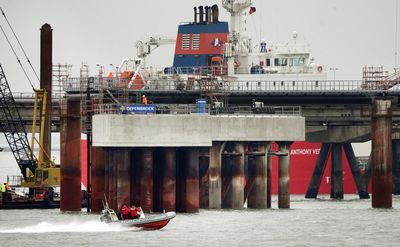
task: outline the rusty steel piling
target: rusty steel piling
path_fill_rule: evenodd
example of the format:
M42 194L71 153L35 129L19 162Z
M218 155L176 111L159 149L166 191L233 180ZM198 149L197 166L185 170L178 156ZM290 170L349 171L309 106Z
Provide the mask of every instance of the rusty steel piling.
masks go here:
M141 206L144 212L151 212L153 209L153 149L151 148L143 148L142 150L141 157L140 190L140 200Z
M91 207L91 212L100 212L103 208L102 201L104 201L105 185L106 169L105 150L101 147L92 147L92 173L91 171L92 179L92 184Z
M60 153L61 163L60 174L61 172L60 191L61 195L60 206L60 211L81 211L81 180L80 157L81 128L80 113L80 101L66 100L66 109L63 109L61 117L61 135L60 139L61 143L61 148Z
M392 125L391 104L390 100L377 99L373 103L372 107L371 122L372 161L372 208L392 208Z
M52 29L50 25L46 23L47 24L42 25L41 30L40 56L40 89L44 89L47 93L46 104L46 108L44 126L43 146L42 146L44 153L43 161L46 162L50 161L51 147L51 128L52 104Z
M222 165L222 153L224 149L226 142L213 142L209 150L210 157L209 160L209 209L220 209L222 204L222 194L221 196L222 188L222 177L221 179L222 171L221 173Z
M334 142L331 146L331 168L332 166L331 173L331 187L330 198L337 199L343 199L343 178L342 157L342 148L341 144L335 143Z
M394 139L396 140L392 140L392 157L393 155L392 162L392 167L393 185L393 194L396 195L400 195L400 140L398 139Z
M199 148L187 148L185 158L186 156L186 163L187 167L186 172L185 185L186 191L185 189L184 204L185 212L193 213L194 212L198 212L199 208Z
M115 162L114 166L116 166L117 170L116 178L117 178L116 208L118 212L122 207L124 205L130 206L131 197L130 199L131 192L130 189L131 189L130 170L130 148L119 148L114 151L115 158Z
M176 211L176 148L172 148L168 147L163 149L164 153L164 160L163 164L164 166L162 180L162 207L167 211Z
M290 208L290 146L292 142L286 142L282 141L284 142L277 142L279 146L280 152L281 153L286 154L288 155L283 155L279 156L279 160L278 183L278 208Z
M243 208L244 188L244 144L242 143L236 143L234 146L234 155L232 155L232 163L231 161L232 169L232 181L231 190L232 202L231 207L234 209L239 209Z

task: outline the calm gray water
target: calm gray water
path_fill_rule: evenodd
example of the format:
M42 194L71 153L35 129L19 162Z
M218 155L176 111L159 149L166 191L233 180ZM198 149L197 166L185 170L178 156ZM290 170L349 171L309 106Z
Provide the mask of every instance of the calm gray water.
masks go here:
M307 200L302 196L291 196L291 210L277 210L277 198L273 197L272 209L262 210L202 210L196 214L179 214L163 229L159 231L142 231L109 226L99 221L98 215L76 214L69 214L61 213L58 209L46 210L0 210L0 247L7 246L143 246L288 246L400 246L400 197L393 197L393 209L384 210L372 209L370 200L359 200L353 195L345 195L345 200L340 201L330 200L326 195L317 200ZM20 173L11 153L6 150L0 153L0 182L5 180L6 175L19 175Z
M344 201L332 201L328 198L316 200L306 200L299 196L292 196L291 210L276 210L277 200L273 197L273 209L259 210L202 210L196 214L179 214L164 229L157 231L149 231L131 230L118 227L112 227L100 222L97 215L78 214L62 214L58 209L46 210L0 210L0 246L24 246L28 244L32 246L93 246L399 246L400 240L400 197L394 198L394 208L387 210L372 209L370 200L357 200L348 196Z

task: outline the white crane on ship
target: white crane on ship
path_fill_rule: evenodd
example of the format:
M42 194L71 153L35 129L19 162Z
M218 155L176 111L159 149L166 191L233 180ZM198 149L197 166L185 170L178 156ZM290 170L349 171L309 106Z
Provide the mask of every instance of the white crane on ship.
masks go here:
M162 45L175 44L176 39L172 38L158 37L156 36L152 36L144 40L140 40L136 41L135 46L137 49L137 58L127 58L123 59L119 67L119 74L124 70L130 69L134 71L132 78L135 79L140 73L141 68L145 66L145 60L147 56L151 54L151 52ZM128 88L132 88L132 80L128 83ZM143 81L145 79L142 77Z

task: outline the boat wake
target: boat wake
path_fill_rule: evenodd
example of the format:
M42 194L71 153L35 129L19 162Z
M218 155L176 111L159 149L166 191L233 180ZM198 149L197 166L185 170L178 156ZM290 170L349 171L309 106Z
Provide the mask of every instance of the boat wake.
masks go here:
M1 229L0 232L5 233L40 233L63 232L77 232L75 233L84 232L115 232L132 231L132 229L126 228L119 225L111 225L104 223L96 221L91 221L81 222L76 221L72 222L56 223L45 222L41 222L35 225L10 229Z

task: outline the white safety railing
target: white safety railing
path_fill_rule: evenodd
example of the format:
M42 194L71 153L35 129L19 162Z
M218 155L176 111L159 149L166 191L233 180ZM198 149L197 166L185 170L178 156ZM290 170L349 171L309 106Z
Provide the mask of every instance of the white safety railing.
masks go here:
M233 106L215 107L208 104L203 105L189 104L161 104L153 105L131 104L96 104L94 107L94 114L165 114L200 114L223 115L261 115L259 114L268 115L300 115L302 114L300 106L268 106L262 107L240 106ZM129 108L140 109L137 112L129 110ZM146 107L152 110L146 111Z
M392 82L375 84L367 83L361 80L315 80L299 81L293 80L289 81L277 80L255 80L251 78L233 81L224 80L213 78L183 78L178 79L164 78L155 78L144 81L132 81L128 89L129 80L114 77L112 78L100 78L96 77L94 83L94 90L118 89L122 89L148 91L185 91L189 92L206 91L233 92L324 92L363 92L386 91L400 91L400 87ZM79 78L68 78L64 84L64 90L69 92L81 90L81 83L87 84Z

